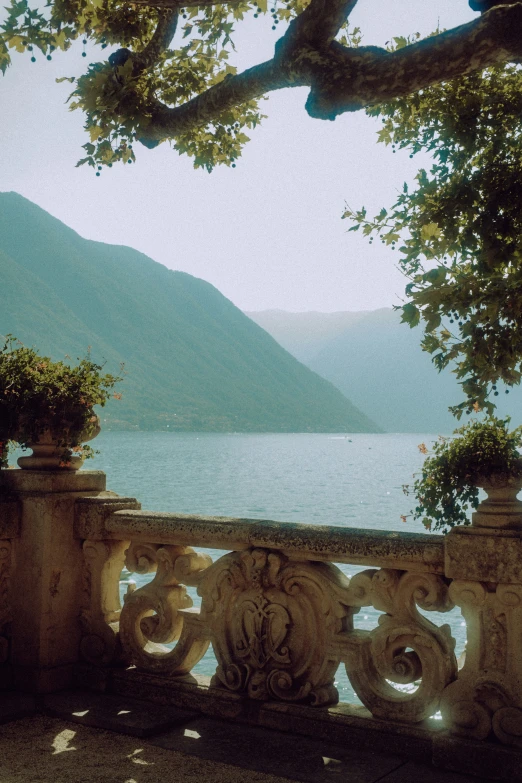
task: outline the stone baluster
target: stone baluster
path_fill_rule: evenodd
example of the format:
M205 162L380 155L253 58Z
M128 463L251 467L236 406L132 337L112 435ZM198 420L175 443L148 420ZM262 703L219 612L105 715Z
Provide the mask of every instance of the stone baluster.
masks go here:
M155 573L151 582L127 594L120 617L119 632L124 660L146 671L177 677L185 677L206 652L209 645L209 634L206 625L202 623L198 612L191 612L193 601L187 593L185 585L197 586L213 560L207 555L196 553L192 548L181 546L163 546L146 543L132 543L126 552L125 566L129 572L142 574ZM164 646L173 642L177 642L172 650Z
M516 497L522 485L520 481L500 476L481 482L488 496L473 515L472 526L454 528L446 538L446 575L453 579L449 595L461 608L467 624L467 645L465 662L457 680L449 685L443 693L441 705L443 716L454 734L483 740L494 735L502 744L522 745L522 504Z
M347 674L358 696L375 717L388 720L416 723L433 715L438 709L442 692L457 677L457 664L454 652L455 643L448 625L438 627L421 614L417 607L430 611L447 612L453 608L445 578L433 574L405 572L391 569L365 571L354 576L350 584L350 600L355 607L372 606L383 613L376 628L371 631L355 631L340 638L341 656L346 666ZM393 684L416 686L409 689L397 689Z
M119 582L125 559L125 552L131 542L125 541L103 541L87 540L82 544L85 559L84 576L84 592L80 615L83 634L80 645L82 659L90 663L103 666L116 661L120 653L118 632L121 609L119 591Z

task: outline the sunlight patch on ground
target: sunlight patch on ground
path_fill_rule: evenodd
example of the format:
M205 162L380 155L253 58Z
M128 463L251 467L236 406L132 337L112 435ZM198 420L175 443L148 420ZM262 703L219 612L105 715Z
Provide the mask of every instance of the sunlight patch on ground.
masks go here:
M53 755L55 755L63 752L76 750L76 747L68 747L69 742L75 737L76 731L65 729L57 735L54 739L52 745L53 749Z
M197 739L201 737L201 736L197 731L189 729L185 729L184 734L184 736L193 738Z
M142 753L143 749L140 748L135 750L130 754L126 757L134 763L139 765L148 766L153 766L154 764L143 759L138 757L138 754Z

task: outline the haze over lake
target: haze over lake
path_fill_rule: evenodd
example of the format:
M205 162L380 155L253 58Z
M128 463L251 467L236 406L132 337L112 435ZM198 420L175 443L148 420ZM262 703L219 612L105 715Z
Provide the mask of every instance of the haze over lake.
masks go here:
M292 434L126 432L102 432L92 445L102 452L84 467L107 471L107 489L139 499L144 510L231 516L420 533L426 532L419 523L401 521L401 515L409 512L414 500L404 495L401 485L412 482L413 473L420 470L424 458L416 446L424 441L428 446L435 439L433 435L410 434ZM454 610L450 614L425 613L437 625L449 623L457 643L457 655L463 650L466 631L460 613ZM356 627L368 629L376 628L378 612L366 606L355 618ZM342 701L357 701L344 671L340 668L337 683ZM216 663L209 653L193 671L211 675ZM340 565L347 575L362 569L351 565ZM224 553L206 549L214 559ZM134 575L133 579L140 584L144 578Z

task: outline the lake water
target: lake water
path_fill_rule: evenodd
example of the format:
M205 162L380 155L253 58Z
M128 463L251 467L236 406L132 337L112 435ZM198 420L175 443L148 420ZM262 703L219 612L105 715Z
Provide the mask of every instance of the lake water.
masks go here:
M401 522L401 515L409 513L413 499L404 495L401 485L410 483L424 460L417 446L424 441L429 446L436 436L417 434L237 434L145 432L102 432L93 444L101 453L86 464L85 468L105 470L108 488L122 495L137 497L145 510L245 517L419 533L425 532L419 522ZM437 624L449 623L457 643L457 656L463 650L466 630L459 611L446 614L428 613L428 617ZM365 607L356 617L357 628L372 629L377 625L378 613ZM341 667L337 683L342 701L358 701ZM193 671L212 675L216 661L210 651ZM362 569L342 564L341 569L348 575ZM207 549L214 559L224 553ZM142 583L143 577L134 575L135 582Z

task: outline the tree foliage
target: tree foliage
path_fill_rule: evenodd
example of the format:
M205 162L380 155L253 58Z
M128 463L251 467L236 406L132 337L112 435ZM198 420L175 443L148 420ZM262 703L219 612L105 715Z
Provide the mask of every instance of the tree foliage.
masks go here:
M397 149L408 149L411 157L422 151L432 156L432 166L418 170L413 187L405 183L395 203L371 219L365 210L346 210L344 216L354 223L350 230L360 230L373 241L374 236L399 252L398 266L409 280L406 289L406 301L402 308L402 319L412 327L422 322L425 330L423 348L431 353L434 364L440 370L453 363L466 399L451 409L459 418L464 410L494 410L499 380L510 386L520 383L522 352L522 129L522 70L517 64L488 69L420 91L415 95L371 109L370 113L383 119L379 140Z
M98 46L101 59L88 65L81 77L69 79L73 86L69 107L83 111L88 139L81 162L97 169L119 162L134 162L136 140L150 147L169 140L178 152L192 156L195 166L211 169L220 164L234 166L251 131L263 118L259 101L272 90L303 85L311 88L305 108L311 116L331 121L344 112L375 105L483 67L516 60L522 53L522 3L506 0L496 7L493 1L472 0L483 14L471 23L438 35L429 41L414 41L393 52L370 46L361 46L357 30L348 31L348 18L358 0L277 0L269 5L266 0L234 0L214 5L208 0L48 0L45 6L28 0L9 0L6 20L0 28L0 69L6 74L13 51L26 54L34 61L42 55L50 60L57 50L70 50L75 42ZM257 17L271 13L275 56L239 74L229 60L233 52L236 27L248 16Z

